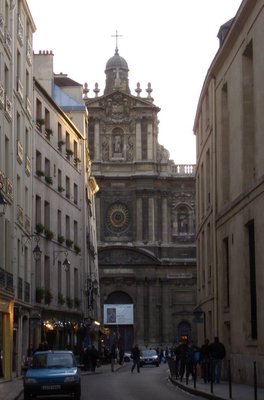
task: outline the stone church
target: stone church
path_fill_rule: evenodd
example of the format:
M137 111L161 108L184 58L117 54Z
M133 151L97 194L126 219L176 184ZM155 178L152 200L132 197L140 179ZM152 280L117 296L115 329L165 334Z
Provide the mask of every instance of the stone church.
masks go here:
M196 328L193 316L196 300L196 257L195 234L195 167L191 165L176 165L169 157L169 153L158 141L158 115L160 108L153 103L151 83L148 83L145 97L141 95L142 90L138 82L134 95L131 94L128 77L129 69L126 60L119 55L117 46L114 54L106 63L105 72L106 77L104 95L99 95L100 91L96 83L94 90L94 97L90 98L87 83L84 88L84 100L89 113L88 140L93 172L99 187L96 202L96 209L101 303L104 327L107 333L104 340L106 346L110 346L114 340L123 350L129 350L136 341L141 347L173 345L186 336L191 339L196 340Z

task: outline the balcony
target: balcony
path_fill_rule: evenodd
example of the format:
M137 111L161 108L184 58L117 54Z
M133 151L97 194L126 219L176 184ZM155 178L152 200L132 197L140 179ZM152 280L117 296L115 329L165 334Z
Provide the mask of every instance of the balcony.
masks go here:
M6 94L5 97L5 111L6 115L10 121L12 118L12 104L8 96Z
M23 99L23 86L21 81L19 77L17 77L17 92L21 100Z
M24 212L21 206L18 205L17 208L17 221L20 226L23 227L24 223Z
M12 294L14 293L13 278L13 274L12 274L1 268L0 269L0 288Z
M18 14L17 17L17 38L21 46L23 45L24 39L24 28L20 14Z
M29 155L26 155L25 160L25 171L28 177L29 175L30 177L31 171L31 161L29 157L27 156Z
M12 37L10 33L6 27L5 30L5 45L7 52L11 58L12 52Z
M25 224L24 223L25 230L28 235L30 235L31 231L31 220L29 216L25 214L24 220Z
M0 16L0 38L2 41L3 42L4 42L5 30L4 28L5 26L4 18L2 14Z
M186 165L184 164L179 164L177 165L173 165L172 168L172 173L179 176L184 177L188 176L193 177L195 176L196 166L195 164Z
M18 139L17 144L17 161L20 163L18 164L22 164L23 160L23 148L22 144Z
M26 96L26 109L30 116L31 116L32 112L32 105L30 100L28 96Z
M5 104L5 97L4 88L2 84L0 84L0 108L3 109Z
M29 39L27 39L27 43L26 56L27 61L30 66L32 63L32 45Z

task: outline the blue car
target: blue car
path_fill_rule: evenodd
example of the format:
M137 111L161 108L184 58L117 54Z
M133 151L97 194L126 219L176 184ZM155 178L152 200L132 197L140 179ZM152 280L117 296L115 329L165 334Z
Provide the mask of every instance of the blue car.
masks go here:
M80 400L81 394L81 379L80 372L77 366L75 358L71 351L61 351L38 351L34 353L32 361L24 376L24 400L28 400L39 395L45 396L50 395L74 395L74 400Z

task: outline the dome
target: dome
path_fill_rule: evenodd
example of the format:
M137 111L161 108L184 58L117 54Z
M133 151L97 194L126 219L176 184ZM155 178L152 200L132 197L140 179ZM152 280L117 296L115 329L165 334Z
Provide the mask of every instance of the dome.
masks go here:
M128 65L125 59L119 55L118 50L116 50L115 55L112 57L107 61L105 71L107 71L111 69L120 68L124 69L128 71Z

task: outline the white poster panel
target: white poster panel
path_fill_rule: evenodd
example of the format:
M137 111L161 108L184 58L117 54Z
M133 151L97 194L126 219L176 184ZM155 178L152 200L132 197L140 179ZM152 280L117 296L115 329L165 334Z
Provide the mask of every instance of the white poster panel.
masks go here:
M107 325L130 325L134 323L133 314L133 304L123 304L119 305L115 304L104 304L104 324Z

